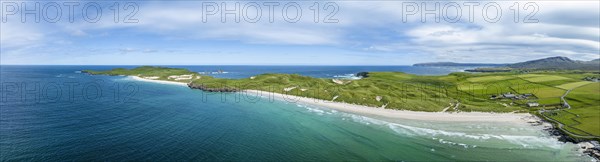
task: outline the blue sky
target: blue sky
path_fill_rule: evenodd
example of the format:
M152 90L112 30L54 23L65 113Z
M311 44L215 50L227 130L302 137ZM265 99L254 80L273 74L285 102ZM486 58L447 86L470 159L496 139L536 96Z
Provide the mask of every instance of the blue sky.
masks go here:
M236 24L232 15L225 15L228 22L221 22L221 14L209 15L202 8L212 4L222 5L222 1L174 1L170 2L156 1L131 1L139 9L133 17L138 23L113 22L114 13L111 7L116 1L102 1L96 2L102 10L102 17L93 24L82 19L83 6L93 1L55 1L60 5L65 2L72 2L80 4L74 11L74 22L68 22L68 9L62 5L62 18L53 24L42 19L40 23L35 23L33 15L26 15L26 23L21 21L21 13L11 10L15 3L20 10L23 4L30 7L39 2L41 8L49 6L52 1L2 1L0 64L123 65L409 65L414 63L440 61L497 63L509 63L554 56L566 56L580 61L600 58L600 1L555 2L551 1L535 2L538 10L533 17L538 23L524 23L522 19L535 7L525 8L527 1L469 1L480 4L473 9L473 22L469 21L469 11L462 1L454 3L461 7L461 18L454 23L443 20L457 15L452 8L445 11L442 7L452 2L440 1L438 10L443 13L440 22L435 22L433 15L425 15L427 21L423 23L420 14L403 16L411 12L403 9L403 4L424 6L428 9L435 8L435 1L349 1L281 1L274 11L274 22L268 20L268 10L261 1L240 1L240 8L246 5L257 4L261 6L261 19L253 22L242 20ZM282 7L291 2L295 2L303 11L297 22L292 23L283 18ZM483 6L492 2L501 7L502 15L496 22L488 22L483 15ZM338 10L334 15L335 23L324 23L322 19L333 10L334 6L324 7L327 2L334 2ZM320 5L319 23L314 22L314 11L310 8L316 2ZM519 2L520 9L519 22L514 22L514 11L510 7ZM124 1L120 1L120 20L132 10L124 10ZM236 1L224 1L230 8ZM256 13L257 9L249 8L246 13ZM495 10L487 10L488 15L494 16ZM95 12L88 10L87 14L94 16ZM291 9L288 13L294 16L295 10ZM49 7L50 18L54 10ZM203 16L207 18L204 23Z

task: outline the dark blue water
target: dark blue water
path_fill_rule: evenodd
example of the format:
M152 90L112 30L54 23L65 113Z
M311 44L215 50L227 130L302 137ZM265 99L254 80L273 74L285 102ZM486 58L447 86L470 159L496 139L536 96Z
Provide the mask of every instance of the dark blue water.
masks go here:
M158 161L184 161L193 160L216 161L339 161L343 160L364 161L391 161L490 160L543 161L554 160L567 161L587 159L579 156L574 145L560 143L537 128L524 125L472 123L436 123L417 121L403 121L396 123L320 108L264 99L236 99L234 94L206 93L182 86L142 82L119 76L93 76L75 72L83 69L106 70L122 66L0 66L0 161L114 161L118 160L135 161L149 160ZM430 68L416 67L331 67L241 66L201 66L189 68L195 71L211 71L222 70L230 73L213 74L220 77L241 78L265 72L278 73L294 73L319 77L329 77L364 71L406 70L414 74ZM489 134L499 134L497 138L486 139Z

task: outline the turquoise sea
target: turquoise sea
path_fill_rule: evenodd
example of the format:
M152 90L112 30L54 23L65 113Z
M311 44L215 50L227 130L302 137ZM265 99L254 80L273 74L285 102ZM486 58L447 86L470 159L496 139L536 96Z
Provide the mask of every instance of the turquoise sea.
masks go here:
M525 122L521 124L501 123L432 122L378 118L340 112L330 109L261 98L235 100L234 94L207 93L181 86L137 81L123 76L92 76L77 72L83 69L107 69L132 66L0 66L0 161L7 161L182 161L418 161L589 161L593 160L579 152L575 144L560 142L543 130L542 126L532 126ZM440 75L462 70L454 68L443 68L398 66L183 66L195 71L226 78L239 78L267 72L280 73L294 73L319 77L346 77L350 74L362 71L398 71L426 75Z

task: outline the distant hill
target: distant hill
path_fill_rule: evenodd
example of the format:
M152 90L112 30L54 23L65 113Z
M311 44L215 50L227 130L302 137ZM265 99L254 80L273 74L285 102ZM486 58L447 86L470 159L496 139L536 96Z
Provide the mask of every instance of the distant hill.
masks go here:
M419 63L412 65L415 66L494 66L492 67L500 66L504 66L508 64L498 64L480 63L464 63L446 62L432 62L430 63Z
M517 63L508 65L508 67L512 68L521 69L533 69L554 70L600 70L600 60L596 59L591 61L583 61L573 60L566 57L558 57L552 57L541 59Z
M558 57L552 57L541 59L522 62L511 64L500 64L478 63L465 63L443 62L421 63L415 64L412 66L487 66L501 68L504 70L507 70L504 68L521 69L527 69L550 70L589 70L600 71L600 59L597 59L589 61L583 61L573 60L567 57L556 56Z

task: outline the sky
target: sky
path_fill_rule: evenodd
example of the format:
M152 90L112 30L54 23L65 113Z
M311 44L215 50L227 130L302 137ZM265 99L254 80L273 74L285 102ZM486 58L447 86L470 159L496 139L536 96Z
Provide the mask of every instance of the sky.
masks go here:
M444 61L474 63L510 63L556 56L563 56L578 60L600 59L600 1L594 1L433 1L359 1L355 0L333 1L172 1L34 1L1 1L0 44L0 64L65 65L410 65L415 63Z

